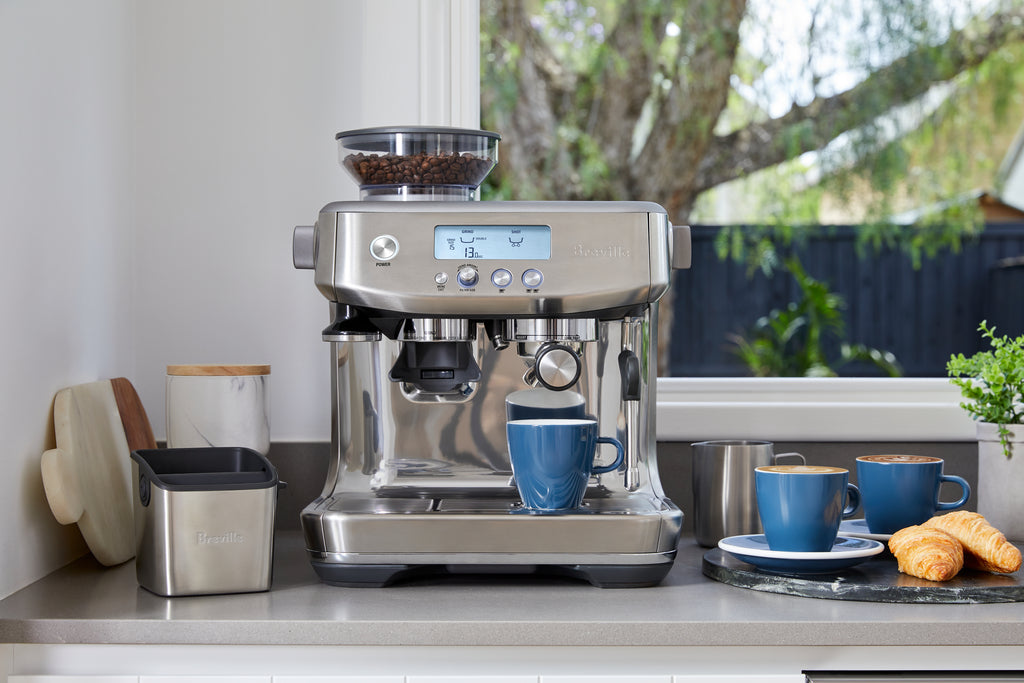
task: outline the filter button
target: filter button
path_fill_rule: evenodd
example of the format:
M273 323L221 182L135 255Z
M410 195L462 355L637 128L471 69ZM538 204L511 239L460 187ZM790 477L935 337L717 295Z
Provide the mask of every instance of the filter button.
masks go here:
M458 270L457 279L461 286L467 288L474 287L477 283L479 279L479 274L477 270L469 265Z

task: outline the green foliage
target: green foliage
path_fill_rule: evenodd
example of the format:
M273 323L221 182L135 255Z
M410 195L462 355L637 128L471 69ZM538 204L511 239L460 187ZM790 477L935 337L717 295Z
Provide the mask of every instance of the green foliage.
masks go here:
M952 355L947 364L947 371L952 383L958 387L966 400L960 404L974 419L999 425L1000 440L1006 456L1012 457L1007 424L1024 424L1024 335L1011 339L1006 336L996 337L994 327L987 327L987 321L982 321L978 329L989 342L990 350L979 352L967 359L963 354Z
M829 290L828 285L809 276L795 256L785 260L785 268L795 277L802 297L782 310L776 309L758 320L749 336L735 335L730 338L736 346L736 352L754 376L761 377L799 376L806 377L836 376L836 368L850 362L863 361L874 365L890 376L900 376L902 371L893 354L858 344L851 344L843 339L845 332L843 313L845 302L841 296ZM825 355L826 340L829 336L839 340L839 357L830 361Z

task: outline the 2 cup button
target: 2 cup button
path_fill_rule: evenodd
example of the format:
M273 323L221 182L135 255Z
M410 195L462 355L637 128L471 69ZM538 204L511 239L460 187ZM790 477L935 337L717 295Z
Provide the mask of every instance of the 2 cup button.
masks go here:
M543 274L539 270L531 268L524 272L521 279L523 284L528 288L538 288L543 281Z

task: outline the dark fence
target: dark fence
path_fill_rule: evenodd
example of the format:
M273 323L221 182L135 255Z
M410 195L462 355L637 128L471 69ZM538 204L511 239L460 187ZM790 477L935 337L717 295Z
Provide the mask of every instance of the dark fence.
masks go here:
M997 334L1024 334L1024 224L991 224L977 237L965 243L960 253L943 253L931 259L926 257L916 270L907 255L895 250L864 248L858 253L855 227L830 228L793 249L809 275L823 282L845 299L845 341L893 352L908 377L945 376L945 363L953 353L970 354L986 346L981 341L976 327L983 318L997 326ZM728 335L749 332L758 318L801 297L795 278L783 269L770 278L758 271L750 276L745 265L719 259L713 245L719 226L692 227L693 268L674 274L669 370L675 376L742 376L750 374L740 360ZM879 371L864 363L838 367L840 376L881 375Z

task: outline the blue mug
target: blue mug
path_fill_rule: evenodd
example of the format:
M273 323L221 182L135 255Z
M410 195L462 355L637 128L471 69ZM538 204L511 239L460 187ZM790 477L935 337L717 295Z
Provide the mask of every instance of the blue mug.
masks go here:
M849 471L843 468L811 465L773 465L755 468L755 489L759 513L767 542L771 550L793 552L829 552L835 543L841 521L854 515L860 508L860 490L849 482Z
M943 474L943 460L935 457L911 455L874 455L858 457L856 461L858 484L862 492L865 520L870 532L876 534L891 534L903 528L919 524L934 516L937 511L946 511L963 507L972 493L969 484L961 477ZM943 482L956 483L961 489L961 497L951 502L939 502L940 487Z
M569 391L555 391L544 388L532 388L513 392L507 395L505 400L506 408L506 416L508 421L531 419L585 419L585 401L583 396L577 393Z
M590 476L614 471L620 467L624 458L624 449L619 441L610 437L599 437L597 420L581 419L527 419L507 422L507 439L514 479L526 509L541 511L559 511L580 508ZM598 443L612 444L618 453L613 464L606 466L593 466Z

